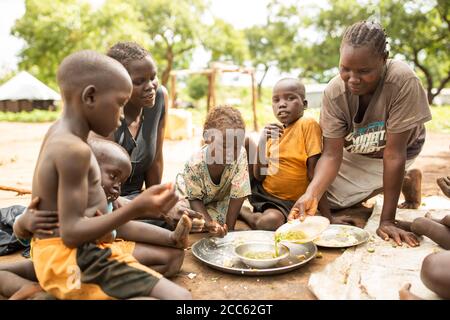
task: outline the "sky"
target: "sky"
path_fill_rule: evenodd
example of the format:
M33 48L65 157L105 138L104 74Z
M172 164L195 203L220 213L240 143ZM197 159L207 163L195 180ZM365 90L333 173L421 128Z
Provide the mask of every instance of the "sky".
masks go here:
M1 72L16 70L18 61L17 55L23 45L23 41L10 35L10 31L16 19L20 18L25 12L24 0L0 0L0 42L2 49L0 52L0 77L2 76ZM263 24L267 16L267 11L266 7L269 0L210 0L211 5L210 10L213 15L226 21L238 28L243 28L258 24ZM209 60L207 54L201 50L197 50L194 54L191 68L199 68L204 66L204 62ZM95 6L101 5L104 0L88 0ZM277 74L269 74L267 81L270 86L271 79L278 76ZM302 0L302 2L315 2L323 0Z

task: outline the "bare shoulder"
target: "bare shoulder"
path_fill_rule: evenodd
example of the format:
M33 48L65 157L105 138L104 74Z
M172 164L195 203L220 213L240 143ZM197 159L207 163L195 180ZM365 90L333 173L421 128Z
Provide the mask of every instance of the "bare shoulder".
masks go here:
M77 168L84 167L88 168L89 166L92 153L90 148L88 144L78 137L74 135L70 134L64 134L54 137L47 142L47 152L50 153L55 160L55 164L61 169L62 168L72 169Z
M160 85L161 91L163 95L164 99L168 99L169 96L167 88L165 86L161 85L161 87Z

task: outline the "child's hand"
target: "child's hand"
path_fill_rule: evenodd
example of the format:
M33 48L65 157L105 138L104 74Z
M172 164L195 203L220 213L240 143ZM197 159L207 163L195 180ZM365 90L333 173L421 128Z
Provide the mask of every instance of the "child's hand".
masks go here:
M204 232L205 224L205 220L202 218L195 218L193 219L192 220L192 224L191 233L197 233Z
M40 199L36 196L31 202L23 214L20 218L22 224L27 232L38 237L55 235L57 230L59 226L58 221L58 215L57 211L36 210Z
M193 222L194 223L193 219L195 220L202 219L203 215L202 214L191 209L188 206L187 207L183 201L178 201L174 207L164 216L164 220L165 220L167 224L173 228L175 228L179 221L183 215L187 215Z
M150 218L163 219L166 214L172 209L179 199L176 194L174 185L171 183L166 183L168 184L155 185L145 190L137 197L131 202L137 207L136 217L146 217Z
M214 221L210 221L212 222L207 222L205 225L206 228L210 234L216 237L220 237L221 238L225 236L228 232L228 228L226 224L225 223L222 227L218 222Z
M271 123L273 124L269 124L264 127L263 134L265 137L267 141L269 138L274 139L280 138L283 134L284 132L284 128L281 124L275 123Z

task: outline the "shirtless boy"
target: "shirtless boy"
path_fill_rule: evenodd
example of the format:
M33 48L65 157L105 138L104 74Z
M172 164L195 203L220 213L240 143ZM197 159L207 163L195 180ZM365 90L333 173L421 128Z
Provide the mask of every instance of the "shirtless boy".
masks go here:
M157 185L145 191L131 203L108 214L98 215L96 211L107 212L107 200L101 185L101 176L97 161L87 143L87 137L91 130L100 135L106 137L119 126L120 110L130 97L132 89L131 79L123 66L112 59L93 51L82 51L66 57L59 67L57 78L64 104L64 108L61 119L51 126L43 141L34 174L32 188L32 197L40 197L39 210L58 211L59 229L55 234L33 238L31 253L38 282L44 290L59 299L124 299L133 298L190 299L190 292L165 279L162 275L139 263L131 254L123 252L115 243L98 243L96 240L116 229L126 226L129 221L139 217L162 215L172 208L178 200L172 185Z

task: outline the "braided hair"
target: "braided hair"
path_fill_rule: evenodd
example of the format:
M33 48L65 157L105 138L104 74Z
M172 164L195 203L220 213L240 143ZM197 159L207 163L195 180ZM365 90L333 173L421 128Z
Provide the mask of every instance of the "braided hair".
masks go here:
M352 25L345 30L341 44L341 49L344 44L352 45L352 47L371 46L376 54L386 59L388 55L387 44L387 36L384 29L380 24L376 22L360 21Z
M127 67L131 61L140 60L144 59L145 57L149 56L151 57L150 53L138 44L134 42L118 42L109 49L107 53L108 56L118 61L123 65Z

